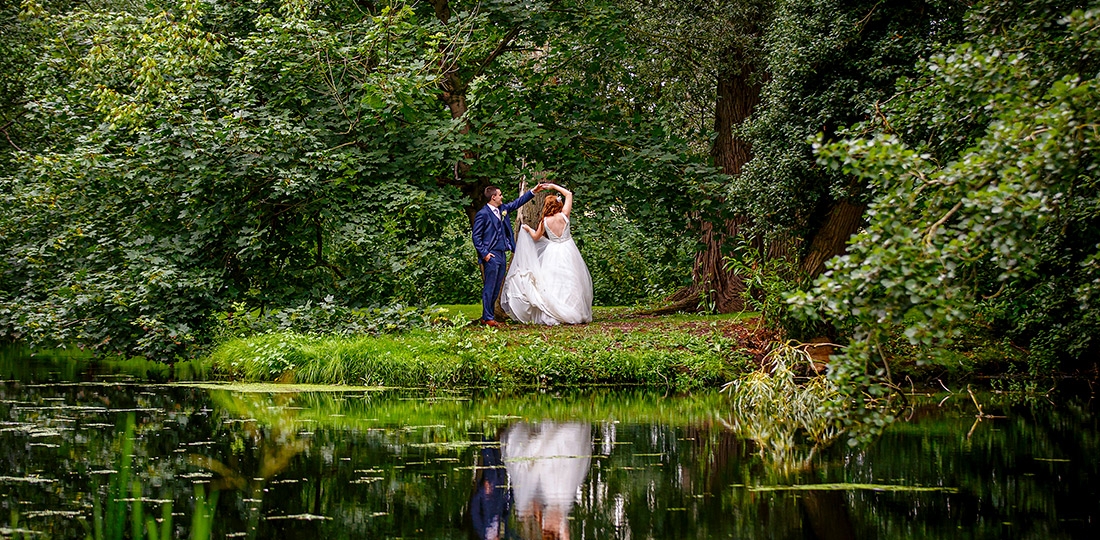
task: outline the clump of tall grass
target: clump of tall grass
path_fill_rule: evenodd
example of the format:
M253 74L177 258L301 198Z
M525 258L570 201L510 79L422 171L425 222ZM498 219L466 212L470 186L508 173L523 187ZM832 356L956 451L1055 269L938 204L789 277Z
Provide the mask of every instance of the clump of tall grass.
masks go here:
M797 470L807 465L818 450L832 444L843 432L836 419L827 413L826 406L840 395L837 387L824 375L801 379L795 374L796 365L813 362L803 346L793 341L773 344L760 369L725 385L721 390L730 394L733 410L727 425L741 436L755 442L762 458L782 471Z
M447 343L424 339L425 332L413 332L400 335L362 336L355 338L323 337L286 333L269 334L227 342L215 350L207 359L208 364L221 373L238 380L389 386L426 386L444 384L454 379L461 362L462 355Z

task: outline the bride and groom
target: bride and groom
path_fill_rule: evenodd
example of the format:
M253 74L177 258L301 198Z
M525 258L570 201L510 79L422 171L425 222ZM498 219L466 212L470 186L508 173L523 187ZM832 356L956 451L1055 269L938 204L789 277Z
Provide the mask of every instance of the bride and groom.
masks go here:
M573 200L573 193L557 184L543 183L510 202L504 203L500 188L488 186L484 193L489 202L476 214L473 227L473 242L483 269L482 324L498 326L493 313L495 300L499 296L502 307L507 314L520 322L550 325L591 322L593 294L591 277L571 234L570 222ZM538 226L534 229L524 223L518 238L514 239L509 215L532 199L535 193L545 189L556 190L561 196L546 197ZM506 251L515 251L510 269L506 267Z

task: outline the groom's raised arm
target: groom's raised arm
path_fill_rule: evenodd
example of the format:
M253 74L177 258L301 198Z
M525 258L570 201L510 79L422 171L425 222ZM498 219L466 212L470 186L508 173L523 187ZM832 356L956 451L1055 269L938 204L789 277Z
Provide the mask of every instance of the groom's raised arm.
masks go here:
M534 190L528 190L516 199L508 203L501 205L501 210L509 212L514 212L518 208L531 200L534 196Z

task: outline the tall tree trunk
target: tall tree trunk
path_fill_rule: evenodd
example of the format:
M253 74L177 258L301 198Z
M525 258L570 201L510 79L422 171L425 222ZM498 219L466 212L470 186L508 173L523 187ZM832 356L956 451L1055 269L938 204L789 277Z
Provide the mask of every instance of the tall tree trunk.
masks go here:
M444 55L442 62L450 66L450 70L443 74L440 84L440 91L439 98L447 108L452 118L457 120L464 117L468 110L468 106L466 93L467 85L459 73L457 63L451 61ZM473 151L465 151L464 160L456 161L453 168L453 176L446 181L457 185L473 202L465 209L472 225L475 214L485 202L483 192L484 188L489 185L489 181L479 182L468 182L470 167L469 163L477 157ZM446 9L447 1L442 1L435 5L437 14L445 24L450 14L446 11L441 11L440 4ZM467 119L462 122L458 132L463 135L468 134L471 128L470 121Z
M464 160L456 161L453 168L453 177L448 179L448 183L453 183L466 195L471 199L471 203L465 210L472 225L476 213L486 202L483 191L491 182L487 179L471 182L469 177L470 163L478 156L471 150L467 150L464 154ZM440 98L447 107L453 120L461 118L466 114L468 107L465 92L466 86L457 73L449 73L444 77ZM459 132L464 135L470 132L470 123L467 119L462 122Z
M748 222L743 216L730 219L707 219L714 216L699 216L699 228L704 249L696 255L693 267L693 284L673 295L670 310L711 309L725 313L742 310L743 306L741 295L745 288L741 277L726 270L725 257ZM715 164L726 174L737 175L752 156L750 143L734 135L734 128L747 120L760 100L761 87L754 79L754 70L746 66L737 71L721 74L718 81L715 120L717 135L710 152ZM742 58L739 51L734 57Z
M801 261L800 268L803 273L810 278L816 277L824 272L826 261L837 255L843 254L846 250L848 240L861 226L866 205L853 203L845 199L834 204L828 212L821 226L814 234L809 248Z

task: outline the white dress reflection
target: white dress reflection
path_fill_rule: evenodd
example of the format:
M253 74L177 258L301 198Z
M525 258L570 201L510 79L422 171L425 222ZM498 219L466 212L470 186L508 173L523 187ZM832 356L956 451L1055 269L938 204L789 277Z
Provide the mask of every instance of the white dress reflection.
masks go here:
M510 426L502 436L502 455L511 485L515 511L527 538L569 539L568 515L577 496L577 492L589 472L592 449L592 427L586 423L557 423L545 421L537 424L520 423Z

